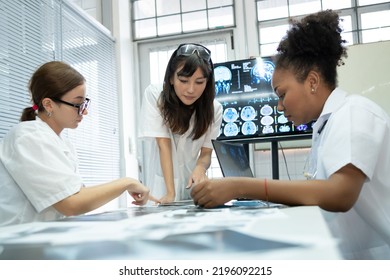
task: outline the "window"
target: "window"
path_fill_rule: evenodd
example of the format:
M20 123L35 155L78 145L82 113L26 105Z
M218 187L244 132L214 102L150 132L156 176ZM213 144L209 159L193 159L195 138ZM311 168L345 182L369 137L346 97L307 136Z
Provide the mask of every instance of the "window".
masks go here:
M133 34L134 40L138 40L150 38L163 37L171 35L183 34L209 30L221 29L234 26L235 25L234 8L234 0L170 0L168 6L166 0L131 0L133 24Z
M361 43L367 43L388 40L390 40L390 8L389 10L366 12L362 11L360 14L361 22Z
M331 9L340 11L340 16L343 20L342 24L343 28L342 36L347 42L347 44L354 44L390 40L390 5L388 1L368 0L359 0L355 6L356 1L344 0L335 1L327 0L256 0L257 10L258 29L260 41L260 54L263 56L269 56L274 54L281 39L285 34L289 26L288 21L289 17L299 17L322 10Z
M92 101L89 113L77 129L64 131L77 148L80 162L80 172L86 185L94 185L115 179L120 176L120 168L118 98L116 81L115 48L115 42L105 30L92 23L70 4L61 0L44 0L40 1L1 1L0 6L0 42L0 139L4 136L12 126L18 123L22 110L26 107L31 105L27 85L32 74L39 65L51 60L62 60L70 64L85 76L87 83L87 95Z

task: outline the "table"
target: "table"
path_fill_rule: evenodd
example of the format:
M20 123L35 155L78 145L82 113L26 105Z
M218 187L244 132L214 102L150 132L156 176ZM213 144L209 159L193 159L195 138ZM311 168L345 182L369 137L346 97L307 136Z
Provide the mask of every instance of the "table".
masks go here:
M0 259L14 260L18 259L31 260L35 259L44 260L50 259L61 260L90 260L109 259L166 260L179 259L183 260L200 259L269 259L273 260L284 259L313 259L317 260L328 259L334 260L342 258L337 245L337 241L331 235L318 207L311 206L279 208L249 207L224 207L212 209L205 209L192 205L183 205L179 206L164 206L132 207L96 214L71 217L51 222L40 222L17 225L0 228Z

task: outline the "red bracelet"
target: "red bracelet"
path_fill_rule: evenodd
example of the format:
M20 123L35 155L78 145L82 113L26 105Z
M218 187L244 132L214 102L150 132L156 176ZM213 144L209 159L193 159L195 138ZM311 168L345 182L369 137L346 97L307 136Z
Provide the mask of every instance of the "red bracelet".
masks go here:
M268 198L268 191L267 180L265 177L264 182L264 189L266 201L268 204L269 199Z

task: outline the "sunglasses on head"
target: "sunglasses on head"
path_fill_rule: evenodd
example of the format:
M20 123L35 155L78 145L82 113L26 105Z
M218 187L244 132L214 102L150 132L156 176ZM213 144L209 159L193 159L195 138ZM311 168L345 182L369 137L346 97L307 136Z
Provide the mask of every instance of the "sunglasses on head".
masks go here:
M179 55L187 56L191 55L195 53L196 54L201 58L207 61L210 61L211 57L211 51L202 45L193 43L189 43L191 44L182 44L178 47L176 52L176 56L181 56Z

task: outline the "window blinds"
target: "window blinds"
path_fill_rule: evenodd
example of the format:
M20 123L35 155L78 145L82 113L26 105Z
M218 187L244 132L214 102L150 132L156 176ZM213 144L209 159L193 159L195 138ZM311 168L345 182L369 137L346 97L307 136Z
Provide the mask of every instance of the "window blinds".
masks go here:
M19 121L22 110L26 107L31 105L28 90L28 82L32 74L39 65L51 60L61 60L70 64L85 76L87 83L87 95L92 101L89 112L77 129L66 129L63 134L70 139L77 149L80 162L80 172L83 177L86 186L106 182L120 177L119 109L116 76L115 51L115 42L106 30L96 24L76 8L64 0L47 0L31 1L16 0L12 1L0 1L0 139L4 137L8 130Z

